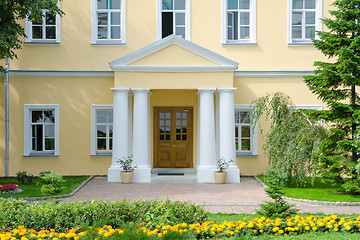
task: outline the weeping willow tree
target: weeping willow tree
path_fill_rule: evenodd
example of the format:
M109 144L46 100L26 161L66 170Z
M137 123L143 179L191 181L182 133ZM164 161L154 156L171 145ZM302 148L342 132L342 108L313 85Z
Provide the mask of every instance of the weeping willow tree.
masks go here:
M278 183L283 186L287 186L293 184L300 186L304 185L304 177L312 174L312 168L315 163L312 155L317 149L318 143L327 136L327 132L318 122L312 121L306 116L306 110L298 110L292 101L290 97L283 93L279 92L275 93L270 93L252 102L252 108L251 113L253 127L263 117L271 123L269 129L265 134L263 128L259 125L261 133L265 136L265 142L263 149L269 161L269 166L265 174L269 177L276 178Z

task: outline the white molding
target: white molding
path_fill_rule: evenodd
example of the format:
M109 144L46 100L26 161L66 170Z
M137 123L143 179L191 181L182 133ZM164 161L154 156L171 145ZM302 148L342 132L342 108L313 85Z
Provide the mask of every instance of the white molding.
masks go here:
M113 105L91 105L91 155L97 155L96 140L96 111L99 110L113 110ZM110 150L109 152L111 152ZM102 152L101 154L103 154Z
M233 72L236 68L237 67L229 66L146 66L127 65L123 66L114 66L112 69L115 71L139 72L222 72L226 71Z
M237 70L233 73L235 78L240 77L267 77L271 78L276 77L302 77L308 75L314 75L314 71L312 70Z
M34 110L54 110L55 112L55 146L54 153L51 153L51 155L59 155L59 133L60 135L59 126L60 126L59 119L60 119L59 112L59 104L24 104L24 156L29 156L31 153L31 129L30 125L31 121L31 111Z
M321 105L295 105L295 108L298 109L304 109L319 110L323 110L323 106Z
M114 77L114 72L112 71L89 71L65 70L10 70L9 73L10 77L63 77ZM0 76L3 76L2 72L1 74L0 72Z
M257 123L253 129L251 125L250 124L251 131L250 129L251 149L248 155L246 155L246 152L244 152L244 156L255 156L258 155L258 132ZM250 111L251 109L251 104L234 104L234 113L236 109L237 110L245 110ZM238 153L240 153L240 151L235 152ZM240 156L242 155L238 155L236 156Z
M218 64L222 66L231 66L236 70L238 63L225 57L218 54L202 47L180 37L175 35L171 35L147 46L122 57L111 62L110 63L110 67L113 69L117 68L121 66L127 66L131 63L163 49L171 45L175 45L185 49L208 60ZM186 67L185 65L180 67Z

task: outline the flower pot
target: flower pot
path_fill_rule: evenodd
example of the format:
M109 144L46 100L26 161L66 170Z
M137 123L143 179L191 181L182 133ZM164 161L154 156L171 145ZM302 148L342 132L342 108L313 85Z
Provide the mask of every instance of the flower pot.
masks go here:
M218 184L222 184L226 183L227 173L228 172L214 172L215 183Z
M132 183L133 178L134 174L134 172L127 172L121 171L120 173L121 181L122 183L127 184Z

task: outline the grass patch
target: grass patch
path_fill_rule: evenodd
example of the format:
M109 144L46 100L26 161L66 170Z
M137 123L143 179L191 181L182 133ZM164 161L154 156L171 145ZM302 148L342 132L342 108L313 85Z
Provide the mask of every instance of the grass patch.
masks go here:
M4 185L10 183L19 185L19 188L23 190L24 191L20 193L8 194L0 194L0 197L12 197L16 198L21 197L40 197L49 196L51 195L46 195L41 192L41 185L42 187L41 181L39 178L35 178L31 184L20 184L16 178L9 178L1 177L0 180L0 185ZM76 188L84 181L89 177L87 176L64 176L64 180L67 180L64 184L65 189L59 193L50 196L55 196L68 194L70 193Z
M328 184L321 182L321 178L317 177L313 181L311 177L305 177L305 187L295 187L295 184L293 184L289 187L283 187L282 190L285 194L286 198L287 197L302 199L317 200L321 201L340 202L360 202L360 195L340 194L341 188L332 186ZM257 176L267 185L264 175Z

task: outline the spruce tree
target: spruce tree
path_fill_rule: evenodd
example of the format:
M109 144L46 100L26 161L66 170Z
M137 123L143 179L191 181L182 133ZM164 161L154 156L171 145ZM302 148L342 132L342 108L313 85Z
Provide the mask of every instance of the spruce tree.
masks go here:
M331 17L323 19L323 23L328 30L317 32L319 38L313 40L315 47L329 58L329 62L322 62L318 61L313 64L316 68L315 75L304 77L307 85L312 92L327 105L328 110L318 111L312 111L310 116L318 120L322 119L329 124L331 134L324 140L320 143L320 150L316 155L319 164L316 168L323 179L335 185L340 184L345 192L356 193L360 193L360 167L359 158L360 144L359 140L360 136L359 126L360 120L359 96L360 84L360 0L337 0L332 5L336 8L330 12Z

